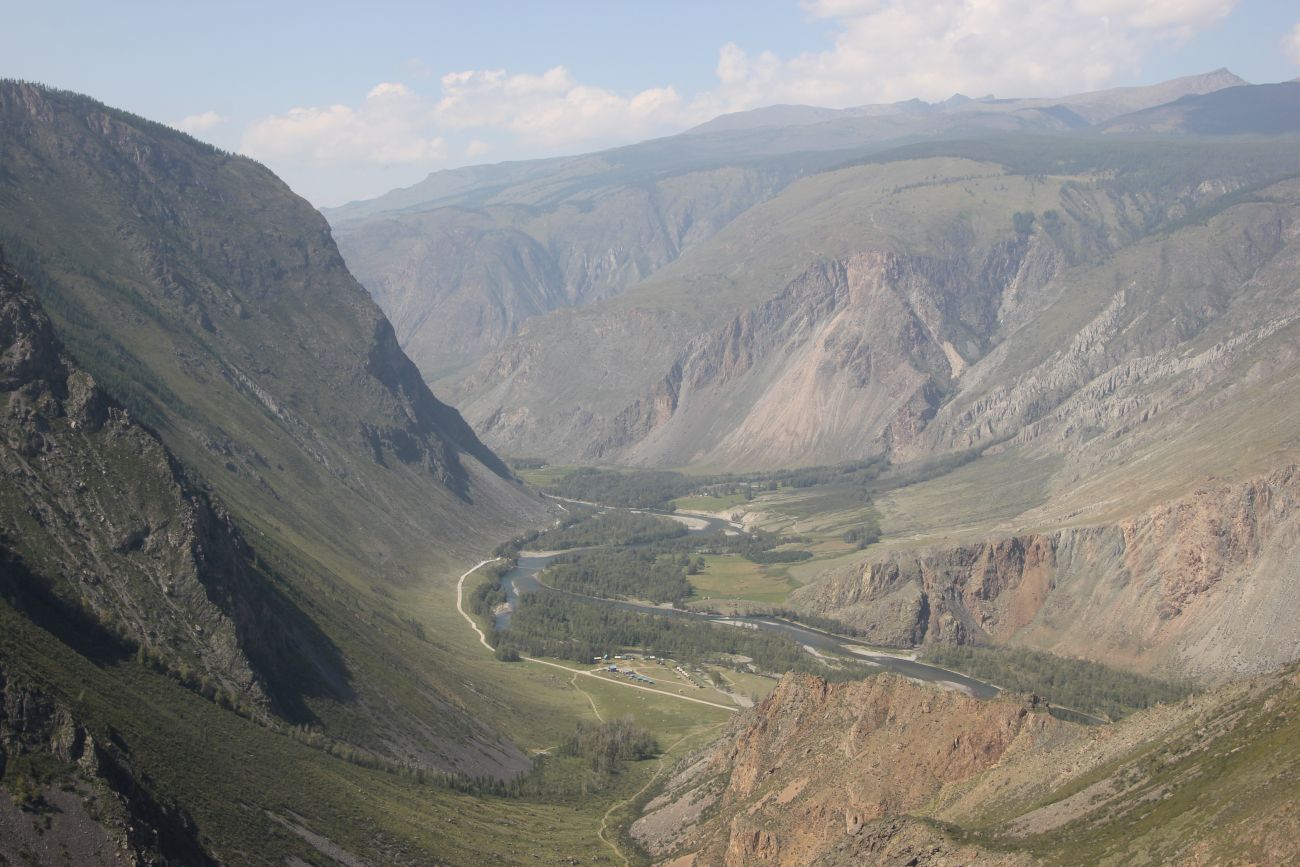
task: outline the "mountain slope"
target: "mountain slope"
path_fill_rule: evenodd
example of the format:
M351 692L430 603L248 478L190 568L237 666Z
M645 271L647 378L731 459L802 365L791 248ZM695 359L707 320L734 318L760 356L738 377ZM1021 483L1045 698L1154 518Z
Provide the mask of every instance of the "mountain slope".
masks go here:
M1214 681L1271 671L1295 658L1300 636L1294 613L1300 605L1300 563L1294 554L1300 534L1300 472L1294 464L1242 483L1208 482L1184 497L1115 523L886 551L832 572L792 594L791 605L850 623L878 643L908 646L936 642L1023 644L1130 668Z
M1173 707L1157 707L1111 727L1088 728L1055 720L1015 696L984 702L884 675L856 684L830 685L815 678L789 675L767 699L733 724L721 740L678 766L633 829L659 862L677 865L804 864L831 865L980 863L984 864L1281 863L1294 855L1297 722L1300 681L1292 670L1232 686Z
M516 332L530 317L616 295L701 244L746 210L772 197L796 178L899 142L1013 131L1067 131L1178 98L1245 83L1224 69L1141 88L1123 88L1051 99L952 99L934 105L917 101L839 110L778 106L720 118L680 135L585 156L465 168L436 173L413 187L327 211L349 265L394 322L400 341L431 382L481 358Z
M158 664L263 713L270 707L296 722L311 719L302 698L313 693L344 697L350 690L337 649L283 594L226 515L188 481L167 449L106 397L87 373L67 363L47 318L14 273L0 259L0 391L7 396L0 464L8 481L0 502L0 556L5 558L3 585L6 597L73 641L90 639L77 633L89 625L117 633Z
M521 753L480 722L496 700L468 691L456 676L456 642L429 639L396 595L415 591L545 513L454 411L434 398L397 344L391 327L345 268L318 213L258 164L216 151L174 131L72 95L7 81L1 86L0 242L40 298L70 354L105 390L154 431L190 477L208 487L285 597L338 649L329 674L339 688L306 694L295 715L368 752L421 765L508 776L527 764ZM140 523L123 515L113 521L134 535Z
M1111 119L1099 127L1106 133L1176 133L1202 135L1276 135L1300 132L1300 82L1286 82L1276 84L1230 87L1211 93L1186 96L1175 101Z
M973 429L993 423L999 437L1010 436L1068 395L1059 372L1022 379L1024 361L1063 345L1113 300L1101 287L1136 282L1143 300L1123 308L1134 318L1155 303L1176 316L1168 327L1146 318L1142 331L1125 331L1120 357L1131 358L1159 347L1234 336L1256 303L1285 306L1293 191L1288 185L1258 192L1256 184L1300 169L1286 142L1258 144L1256 159L1237 158L1242 146L1006 139L998 142L938 145L807 178L743 216L709 242L617 299L536 320L475 372L450 385L455 400L496 448L563 461L750 467L836 462L884 452L907 459L980 445L995 436L937 436L954 418ZM996 406L977 397L993 386L1039 391L1037 399L1016 398L1024 411L1011 427L991 421ZM1225 211L1208 232L1182 225L1190 216L1237 201L1232 195L1258 198ZM1189 265L1151 282L1152 256ZM983 157L980 161L932 155L944 150ZM1167 242L1154 237L1177 227ZM1250 281L1258 268L1268 282Z
M474 208L454 205L377 216L355 224L336 219L339 242L348 263L393 321L402 344L430 379L475 360L513 334L528 317L613 295L650 274L712 234L733 217L783 186L797 170L792 166L755 164L680 171L663 178L659 172L630 173L616 164L577 179L563 178L566 189L538 191L535 185L519 185Z

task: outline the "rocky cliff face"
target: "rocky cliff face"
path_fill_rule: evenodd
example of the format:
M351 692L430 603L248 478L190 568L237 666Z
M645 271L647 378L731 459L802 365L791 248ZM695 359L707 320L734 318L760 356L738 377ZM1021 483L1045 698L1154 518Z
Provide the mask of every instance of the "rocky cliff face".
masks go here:
M680 763L631 829L656 862L681 867L712 865L892 865L1086 863L1218 863L1223 860L1287 858L1295 842L1286 838L1298 821L1288 781L1298 759L1290 755L1272 769L1267 744L1294 739L1297 724L1289 715L1300 699L1300 680L1292 670L1214 692L1179 706L1155 708L1113 726L1089 728L1061 722L1008 697L983 702L883 675L860 683L831 685L812 677L788 675L768 698L734 722L718 742ZM1234 811L1232 827L1219 818L1224 808ZM1251 827L1248 840L1236 832Z
M48 605L74 615L62 624L54 616L46 626L72 638L80 616L140 647L162 665L211 685L249 706L301 714L301 694L335 683L341 697L344 674L331 646L279 592L224 510L191 484L167 449L100 390L90 375L67 360L49 322L17 275L0 259L0 399L6 407L0 419L0 469L7 481L0 502L0 559L5 565L2 583L7 595L37 616Z
M115 743L110 732L92 732L68 709L52 699L39 688L0 665L0 793L0 856L12 863L111 865L217 864L203 848L192 820L178 807L160 802Z
M435 204L348 221L346 208L337 215L336 230L341 250L352 270L394 323L400 343L430 380L476 361L517 332L525 320L559 308L581 305L617 294L679 257L681 253L709 238L743 211L772 195L794 176L794 168L776 164L672 171L668 177L641 174L596 158L557 178L535 179L486 193L487 201Z
M1086 442L1098 465L1112 462L1131 433L1162 430L1158 412L1195 412L1191 400L1242 375L1244 364L1267 360L1293 326L1293 286L1286 276L1295 259L1295 183L1288 181L1255 189L1250 184L1283 166L1256 170L1219 156L1186 155L1189 176L1143 174L1123 183L1018 175L987 163L923 160L844 170L800 181L620 298L572 314L541 317L455 385L455 398L490 443L505 450L563 461L748 468L835 462L883 453L903 462L1007 441L1069 455ZM642 319L634 335L620 321Z
M1268 671L1294 659L1300 636L1293 614L1300 602L1300 562L1294 554L1300 539L1300 468L1292 465L1241 484L1209 481L1186 496L1116 524L1009 536L949 547L935 546L884 554L838 572L795 592L792 602L803 609L841 618L866 631L874 640L899 645L944 642L1021 643L1138 668L1212 679Z
M974 847L954 845L943 834L905 817L925 804L946 785L963 783L998 763L1008 751L1026 751L1060 737L1065 724L1009 701L980 702L962 695L914 687L901 679L885 676L851 684L829 685L815 677L788 675L771 695L735 724L717 744L691 760L645 810L632 832L657 855L697 846L692 864L759 864L905 863L909 853L927 864L962 858L996 858ZM1018 863L1016 857L987 863ZM688 817L677 815L688 804Z
M1101 268L1062 277L1054 301L1030 317L1005 315L1008 338L970 371L960 392L936 414L932 424L901 451L907 456L1015 437L1013 444L1048 444L1057 451L1112 451L1093 463L1113 462L1116 440L1123 440L1131 450L1134 438L1159 427L1151 424L1160 413L1176 413L1180 422L1192 417L1193 399L1242 378L1250 364L1257 379L1285 370L1294 356L1295 284L1289 277L1299 258L1296 202L1300 187L1290 180L1263 190L1256 200L1224 210L1205 226L1194 226L1121 252Z
M1029 249L1029 238L1012 236L989 249L947 259L873 251L813 267L774 298L692 343L659 385L613 420L614 433L587 453L597 462L613 454L621 460L654 465L686 461L709 465L776 466L856 460L890 451L894 440L911 441L954 389L969 362L982 357L1005 288L1018 280L1027 293L1040 288L1023 284L1052 274L1025 275L1053 254Z

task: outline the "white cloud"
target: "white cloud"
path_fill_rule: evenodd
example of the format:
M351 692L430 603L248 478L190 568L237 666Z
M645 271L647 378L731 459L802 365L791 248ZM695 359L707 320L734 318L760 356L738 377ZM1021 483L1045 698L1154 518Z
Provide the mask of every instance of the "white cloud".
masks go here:
M752 58L733 45L723 46L718 64L719 86L712 96L715 104L740 108L780 102L809 103L836 107L914 97L936 100L953 94L1046 95L1103 87L1139 71L1142 59L1154 48L1183 41L1230 12L1237 0L1064 0L816 0L804 6L813 17L834 19L839 28L831 48L782 59L767 53Z
M249 126L243 136L239 152L272 162L281 159L304 160L323 165L360 162L383 166L423 163L443 159L446 153L444 139L428 132L432 119L431 110L421 97L401 83L381 83L373 88L357 108L339 104L326 107L293 108L285 114L262 119Z
M1298 22L1284 39L1284 45L1288 58L1295 64L1300 65L1300 22Z
M202 113L188 116L172 124L174 128L190 134L206 131L226 122L229 118L214 111L208 111Z
M1076 6L1082 14L1106 18L1112 26L1158 30L1165 29L1169 35L1184 39L1228 14L1236 4L1236 0L1142 0L1138 3L1131 0L1076 0Z
M724 113L778 103L797 103L839 107L912 98L942 99L954 94L1015 96L1058 95L1104 87L1138 76L1143 60L1159 48L1180 44L1232 11L1235 0L803 0L805 13L830 25L831 40L823 50L782 57L769 51L751 53L731 42L718 50L715 85L687 97L667 82L635 92L619 92L577 78L560 64L539 73L473 68L435 76L433 68L417 58L402 64L409 81L427 81L419 93L402 83L381 83L358 103L296 108L255 122L245 129L240 150L315 188L354 195L378 193L364 184L408 182L409 175L451 164L449 153L470 161L490 152L509 159L579 152L676 132ZM1286 37L1287 52L1300 64L1300 27ZM178 126L220 122L212 112L183 120Z
M565 67L556 66L540 74L509 74L504 70L468 70L444 75L441 80L443 95L436 108L437 123L449 129L494 128L510 132L526 144L548 148L570 145L589 145L616 138L621 141L654 134L681 122L682 99L672 87L650 88L628 96L578 82Z

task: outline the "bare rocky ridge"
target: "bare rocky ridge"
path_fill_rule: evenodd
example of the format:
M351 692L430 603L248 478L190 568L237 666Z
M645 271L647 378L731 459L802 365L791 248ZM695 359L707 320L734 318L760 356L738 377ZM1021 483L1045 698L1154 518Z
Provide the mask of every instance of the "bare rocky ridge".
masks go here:
M701 767L688 767L685 780L670 781L668 793L650 804L632 832L650 843L657 809L683 797L705 801L707 818L688 834L686 848L705 842L695 854L697 864L811 864L835 850L835 843L848 838L853 850L844 857L877 857L884 863L922 852L951 858L987 856L973 847L957 847L919 825L896 818L923 806L944 784L962 782L997 763L1009 750L1026 750L1053 739L1064 724L1008 701L980 702L957 694L919 690L902 680L885 676L846 686L831 686L816 678L788 675L775 691L702 756L692 759ZM653 841L653 853L674 851L677 841Z
M1294 854L1288 834L1297 827L1289 790L1297 770L1294 752L1281 757L1269 747L1294 742L1300 682L1293 670L1229 687L1174 707L1158 707L1112 727L1088 728L1061 722L1010 696L984 702L888 676L833 686L812 677L788 675L768 698L734 722L721 740L679 764L631 829L657 863L682 867L753 864L795 865L1086 864L1266 862Z
M1122 251L1107 265L1059 277L1049 303L1025 311L1019 291L1014 298L1021 310L1003 315L1007 338L966 376L960 389L904 454L960 448L1014 436L1013 445L1052 442L1057 451L1114 449L1114 440L1144 436L1141 429L1161 413L1187 413L1195 398L1226 384L1288 371L1286 351L1295 326L1294 285L1288 276L1300 259L1296 182L1288 181L1262 190L1254 200L1226 210L1208 222Z
M614 435L590 449L595 460L616 454L621 460L658 465L681 460L724 466L740 461L763 466L855 460L888 451L894 439L906 441L925 425L967 366L965 357L979 358L988 321L995 318L1001 287L1020 278L1029 246L1025 238L1009 238L970 262L872 252L815 267L757 310L740 315L714 333L693 343L662 384L613 420Z
M401 344L432 382L476 361L516 333L527 319L561 308L585 305L623 292L714 235L743 212L778 193L793 180L885 144L914 138L955 137L997 130L1069 130L1193 94L1246 84L1225 69L1142 88L1125 88L1053 99L951 99L936 105L915 101L837 111L800 106L782 106L722 117L685 134L586 156L465 168L436 173L415 186L327 211L350 267L393 321Z
M793 594L791 603L807 611L833 615L865 631L873 641L904 646L933 642L1024 644L1140 669L1213 680L1273 670L1300 654L1300 627L1293 613L1300 608L1300 468L1292 465L1241 484L1208 482L1185 497L1112 525L1023 534L946 547L934 546L887 552L831 574Z

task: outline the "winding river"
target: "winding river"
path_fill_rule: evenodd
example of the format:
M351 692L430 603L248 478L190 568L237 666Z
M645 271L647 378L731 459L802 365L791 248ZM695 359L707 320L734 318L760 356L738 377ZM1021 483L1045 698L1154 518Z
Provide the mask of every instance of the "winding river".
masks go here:
M516 567L501 578L509 605L495 616L497 630L505 630L520 593L536 592L562 593L592 603L668 617L708 620L738 628L755 628L783 635L816 652L824 651L848 655L867 665L917 680L936 683L960 690L978 698L991 698L1000 691L998 687L948 670L880 651L856 639L836 635L769 616L758 615L744 616L715 615L570 593L542 585L536 575L559 554L520 556ZM732 527L727 521L714 518L698 518L706 525L688 530L689 535L711 534Z

